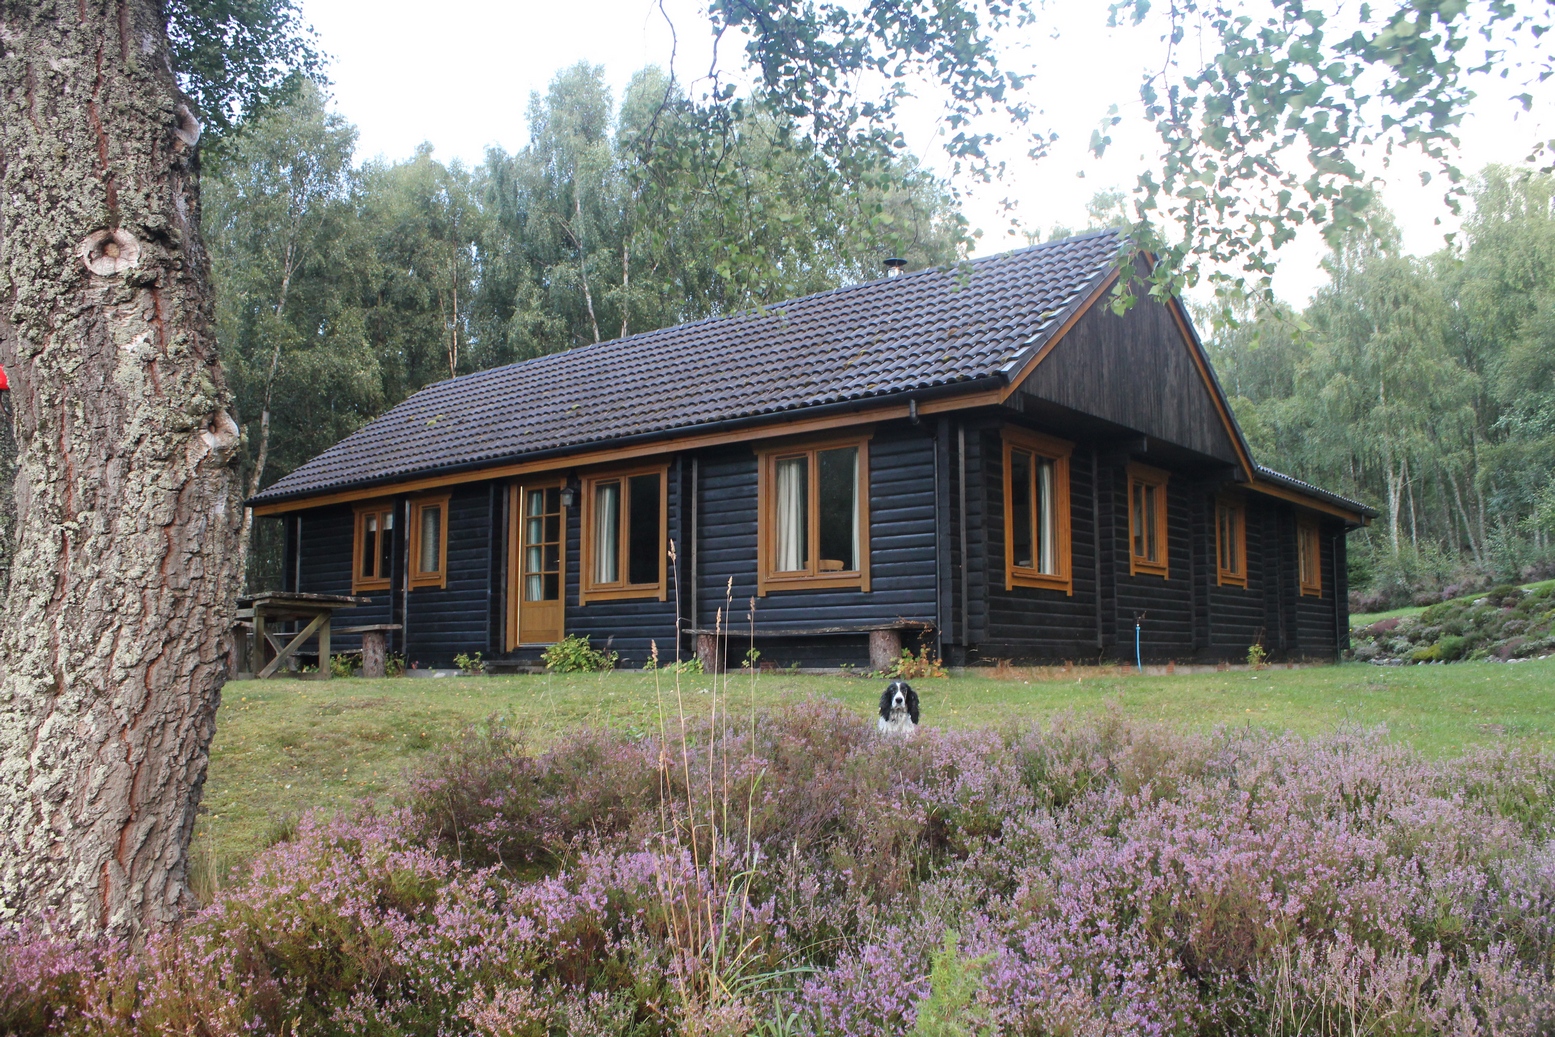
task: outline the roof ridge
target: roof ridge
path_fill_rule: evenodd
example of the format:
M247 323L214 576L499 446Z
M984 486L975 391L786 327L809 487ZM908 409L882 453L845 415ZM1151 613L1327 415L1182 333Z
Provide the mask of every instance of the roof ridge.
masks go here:
M986 264L1056 248L1060 246L1110 235L1122 239L1126 236L1114 228L1104 228L1046 242L1036 243L998 253L967 259L948 266L928 266L915 270L834 287L783 300L701 317L689 321L566 348L429 383L418 389L401 403L408 402L427 389L565 356L575 356L581 351L594 350L723 321L769 315L784 308L811 301L845 294L893 281L898 283L911 279L921 279L927 275L954 272L964 263L972 265Z

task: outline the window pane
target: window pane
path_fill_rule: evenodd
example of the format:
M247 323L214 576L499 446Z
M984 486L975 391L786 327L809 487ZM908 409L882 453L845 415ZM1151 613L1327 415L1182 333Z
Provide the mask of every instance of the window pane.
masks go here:
M426 507L421 510L420 530L419 573L439 573L441 564L442 512L440 507Z
M775 532L774 542L776 571L805 571L808 567L808 457L779 459L776 464Z
M392 511L382 513L380 517L380 527L382 531L379 541L379 565L378 576L382 579L388 579L392 571L393 540L394 516Z
M1056 518L1053 491L1053 474L1054 466L1052 461L1039 461L1036 468L1036 514L1039 525L1039 571L1044 574L1056 575Z
M630 507L629 517L628 582L632 584L658 584L660 570L661 535L660 524L661 513L660 500L661 476L655 473L631 477L629 481Z
M544 492L539 490L533 490L526 494L526 505L525 512L527 516L539 516L544 514Z
M593 508L594 540L594 583L599 584L612 584L619 580L620 483L616 481L595 484Z
M1144 505L1145 515L1146 557L1153 562L1158 561L1160 548L1157 527L1159 503L1159 487L1154 485L1145 485Z
M1012 554L1011 564L1016 568L1035 569L1032 497L1032 455L1023 451L1011 451L1010 474Z
M545 506L545 512L550 513L559 513L561 509L561 504L560 497L561 491L560 487L553 487L546 490L544 498Z
M1227 509L1226 516L1227 535L1226 540L1226 551L1227 555L1226 566L1228 572L1240 575L1240 567L1241 555L1239 547L1239 538L1241 534L1241 513L1239 509Z
M559 575L554 573L544 575L544 596L543 600L550 601L560 600L560 590Z
M1142 484L1135 484L1133 496L1131 521L1132 525L1132 552L1135 557L1142 558L1146 555L1145 511L1145 493L1147 488Z
M1217 510L1218 564L1220 569L1229 571L1229 545L1228 541L1229 529L1229 509L1220 506Z
M363 543L361 555L362 565L361 577L370 578L376 576L375 567L378 555L377 515L368 515L363 517Z
M855 571L859 569L858 451L856 447L819 451L817 457L819 496L819 525L820 571Z

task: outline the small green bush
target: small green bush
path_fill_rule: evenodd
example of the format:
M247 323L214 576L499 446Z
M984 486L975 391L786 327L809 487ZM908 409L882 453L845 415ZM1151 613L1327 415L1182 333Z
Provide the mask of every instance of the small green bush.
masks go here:
M593 649L588 635L572 635L552 645L542 653L542 660L547 670L559 673L588 672L605 672L614 669L618 658L618 653Z
M1458 660L1465 655L1468 647L1468 640L1464 636L1444 635L1431 646L1417 650L1410 656L1414 662L1449 662Z
M336 678L348 678L354 676L355 671L361 666L361 657L360 653L331 654L330 661L331 675Z
M467 675L478 676L484 673L485 667L481 652L476 652L472 655L467 653L461 653L455 656L454 661L457 668Z

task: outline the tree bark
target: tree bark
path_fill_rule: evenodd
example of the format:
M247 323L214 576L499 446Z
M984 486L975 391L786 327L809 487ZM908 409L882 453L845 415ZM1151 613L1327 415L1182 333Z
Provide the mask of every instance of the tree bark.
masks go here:
M165 25L159 0L0 0L0 270L0 359L10 375L18 452L16 548L0 643L0 916L29 915L73 932L130 936L174 920L189 904L187 855L223 681L235 593L240 479L234 463L239 442L215 348L206 256L199 232L197 126L171 74Z

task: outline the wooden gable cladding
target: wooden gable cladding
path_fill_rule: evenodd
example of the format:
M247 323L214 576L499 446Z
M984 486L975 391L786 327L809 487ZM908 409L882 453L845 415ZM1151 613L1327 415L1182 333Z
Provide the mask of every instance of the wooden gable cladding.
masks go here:
M1144 298L1120 317L1106 305L1092 305L1021 382L1017 391L1184 448L1223 463L1248 467L1215 391L1196 362L1194 344L1186 340L1169 306Z

